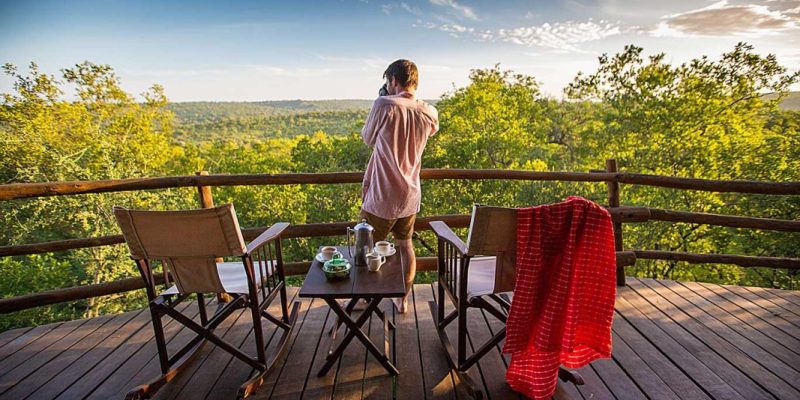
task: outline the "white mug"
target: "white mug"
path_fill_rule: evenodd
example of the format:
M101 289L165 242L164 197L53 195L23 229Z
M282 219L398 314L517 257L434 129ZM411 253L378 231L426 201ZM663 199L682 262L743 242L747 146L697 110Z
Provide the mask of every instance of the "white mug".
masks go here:
M368 267L370 271L378 271L385 262L385 256L373 253L370 253L366 255Z
M375 244L375 252L379 254L384 255L389 254L394 248L394 244L387 241L380 241Z
M332 246L325 246L321 248L320 253L322 254L322 258L327 261L328 260L330 260L337 251L336 247Z

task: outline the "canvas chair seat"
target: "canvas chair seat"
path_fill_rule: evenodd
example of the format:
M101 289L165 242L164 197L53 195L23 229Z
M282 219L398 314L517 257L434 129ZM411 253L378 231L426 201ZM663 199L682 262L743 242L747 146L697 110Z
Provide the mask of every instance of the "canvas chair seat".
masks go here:
M216 263L220 281L225 289L225 292L231 294L248 294L248 284L243 262L239 261L235 262L230 262ZM161 294L164 295L174 295L179 293L177 285L173 285ZM265 263L265 267L267 272L267 277L272 276L274 272L274 262ZM255 282L256 286L261 286L262 275L257 273L255 276ZM258 263L256 267L258 270Z
M496 261L496 257L475 257L471 259L468 273L467 292L467 298L470 299L477 297L495 293L494 289L495 285ZM460 277L460 271L456 269L456 275Z

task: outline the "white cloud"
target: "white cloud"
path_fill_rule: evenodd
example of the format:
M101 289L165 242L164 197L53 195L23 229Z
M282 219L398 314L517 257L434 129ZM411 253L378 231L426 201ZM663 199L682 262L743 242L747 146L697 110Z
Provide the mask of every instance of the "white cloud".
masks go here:
M392 9L396 7L396 5L392 4L383 4L381 7L382 12L387 15L390 15L392 10Z
M565 22L547 23L537 26L528 26L509 29L487 30L478 30L474 28L456 24L444 24L440 25L428 23L424 26L429 29L436 29L448 33L452 36L469 35L476 41L501 41L529 47L543 47L563 51L582 52L576 45L582 43L599 40L612 36L618 35L631 30L622 28L619 23L604 21L596 22L590 20L583 22L569 21Z
M409 4L405 2L401 2L399 7L411 14L419 17L423 16L423 14L421 10L417 7L413 7L409 5Z
M443 25L439 26L439 30L446 32L457 33L472 33L474 32L474 28L464 26L456 24L451 24L453 25Z
M430 3L435 5L440 6L448 7L454 11L458 14L466 18L473 20L479 20L473 9L470 7L458 4L455 0L429 0Z
M598 24L590 20L585 22L570 21L552 24L546 23L539 26L522 27L511 29L500 29L493 34L496 39L521 45L530 46L536 46L549 48L576 51L575 44L599 40L607 37L621 34L622 30L619 24L600 20Z
M795 18L800 18L800 0L767 0L766 3L768 5L769 9L779 11L786 15L791 16Z
M688 35L709 36L721 36L751 34L771 34L800 27L800 0L786 0L768 1L761 5L752 4L740 5L730 5L727 1L723 0L706 7L675 14L664 16L658 26L650 32L654 36L684 36Z

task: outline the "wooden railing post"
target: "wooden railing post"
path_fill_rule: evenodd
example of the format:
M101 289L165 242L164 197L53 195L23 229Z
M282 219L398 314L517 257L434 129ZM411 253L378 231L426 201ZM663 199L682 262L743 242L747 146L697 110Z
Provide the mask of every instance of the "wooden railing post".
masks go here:
M608 204L610 209L616 208L620 207L620 191L619 184L616 180L607 182L608 192ZM623 251L623 247L622 222L613 222L613 226L615 245L615 250L618 252ZM616 270L617 286L625 286L625 265L618 265ZM615 159L606 160L606 172L611 173L617 173L617 164Z
M201 208L214 208L214 203L213 198L210 186L205 186L197 185L198 190L199 198ZM217 295L218 302L228 302L233 299L228 295L223 293ZM200 171L195 173L198 176L204 176L209 175L209 171ZM217 258L215 261L218 263L224 262L223 258Z
M214 203L213 198L210 186L205 186L197 185L199 197L200 205L203 208L214 208ZM198 176L205 176L209 175L209 171L200 171L195 173Z

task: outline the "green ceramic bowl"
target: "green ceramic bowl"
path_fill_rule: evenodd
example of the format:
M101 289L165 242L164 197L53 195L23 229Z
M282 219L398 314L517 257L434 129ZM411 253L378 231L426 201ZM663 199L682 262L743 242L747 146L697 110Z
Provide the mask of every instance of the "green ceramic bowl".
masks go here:
M332 258L323 264L322 269L325 275L328 280L339 280L348 278L351 270L351 264L338 253L335 253Z

